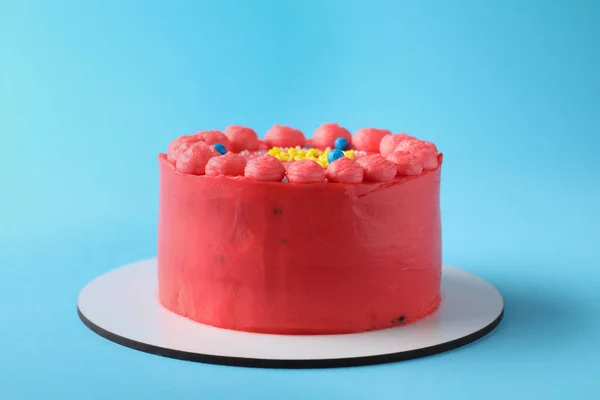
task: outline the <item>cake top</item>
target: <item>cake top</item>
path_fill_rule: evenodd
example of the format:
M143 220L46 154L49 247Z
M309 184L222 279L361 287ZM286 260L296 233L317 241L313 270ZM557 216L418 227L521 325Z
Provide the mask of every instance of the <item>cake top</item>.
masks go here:
M302 131L289 126L275 125L266 132L263 142L252 128L237 126L229 126L223 131L200 131L194 134L181 136L170 143L167 150L166 158L180 173L213 177L223 176L261 181L285 182L293 184L321 183L328 182L352 184L366 181L377 182L393 181L396 177L416 176L438 168L441 156L434 144L403 133L394 135L390 130L371 128L361 128L352 135L349 130L335 123L326 123L316 129L311 140L306 138Z

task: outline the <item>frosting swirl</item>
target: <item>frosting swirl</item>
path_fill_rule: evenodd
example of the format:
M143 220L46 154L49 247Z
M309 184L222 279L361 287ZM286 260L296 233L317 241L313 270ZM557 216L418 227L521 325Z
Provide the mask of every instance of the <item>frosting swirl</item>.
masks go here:
M438 153L437 147L431 142L420 140L416 138L410 138L399 143L395 150L407 150L421 148L429 151L436 154Z
M352 137L350 133L347 129L342 127L336 123L326 123L317 128L313 134L312 142L313 146L321 149L330 148L334 148L334 142L338 137L342 137L346 139L349 145L350 145L352 141Z
M356 162L364 168L364 179L369 181L384 182L393 180L397 172L397 168L395 164L378 154L373 154L361 158Z
M284 126L277 124L268 130L265 136L265 140L266 144L270 147L287 147L304 146L306 141L303 133L299 130L288 126Z
M387 159L394 163L397 169L397 175L402 176L413 176L420 175L423 170L423 165L415 155L407 151L398 150L388 155Z
M359 183L363 181L364 169L356 162L346 157L344 157L334 161L327 167L326 176L329 181L339 183Z
M175 163L180 154L184 152L193 144L199 141L201 139L195 135L183 135L172 141L169 145L167 149L167 159L172 162Z
M208 176L217 176L221 175L236 176L244 175L244 170L246 166L247 162L246 158L238 154L231 152L227 152L226 154L211 158L206 165L205 170L205 174Z
M358 150L363 151L369 153L378 153L380 150L380 144L383 138L388 135L392 133L388 130L373 128L362 128L355 132L352 140L353 140L354 147Z
M417 139L404 133L401 134L386 135L382 138L380 143L379 150L380 154L385 157L395 151L398 145L402 142L406 140Z
M176 169L182 173L196 175L203 175L205 172L205 167L207 163L213 156L210 146L203 142L198 142L190 147L177 158L176 163Z
M306 159L298 161L289 164L287 170L287 178L290 183L308 183L323 182L325 179L325 173L322 167L316 162L310 159Z
M230 151L238 153L244 150L248 150L253 151L259 148L259 139L256 133L253 129L247 127L237 126L228 126L225 130L225 134L231 143L231 147Z
M437 168L438 164L438 160L437 156L438 152L436 147L433 143L419 140L417 139L412 139L401 142L396 148L395 151L406 151L412 154L416 157L426 170L433 170Z
M248 161L243 174L248 178L261 181L281 181L285 175L285 168L281 162L275 157L268 155L264 155Z
M210 131L200 131L196 133L196 136L200 137L203 141L210 145L213 145L219 143L225 146L226 149L229 150L231 146L231 144L227 136L223 133L217 130L212 130Z

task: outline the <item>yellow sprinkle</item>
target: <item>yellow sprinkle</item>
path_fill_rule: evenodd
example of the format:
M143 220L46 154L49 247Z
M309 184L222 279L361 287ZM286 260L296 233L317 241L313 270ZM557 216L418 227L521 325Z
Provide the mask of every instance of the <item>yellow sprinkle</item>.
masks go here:
M308 155L307 154L306 159L314 160L313 161L317 162L320 160L316 157L314 156L310 156Z
M299 155L297 155L292 158L296 161L299 161L304 159L304 157Z
M281 151L282 150L278 147L274 147L269 150L269 154L272 155L279 154Z
M331 149L330 148L326 148L324 152L321 154L324 154L326 156L330 153Z
M300 156L305 157L306 155L306 151L304 150L298 150L298 153L296 153Z
M305 153L309 156L316 156L320 155L320 151L316 149L312 148Z
M349 150L344 152L345 157L349 158L350 159L354 160L354 150Z
M297 150L293 147L288 149L288 154L291 156L295 156L297 154Z
M324 168L327 168L328 164L328 163L326 160L322 161L321 159L318 163Z

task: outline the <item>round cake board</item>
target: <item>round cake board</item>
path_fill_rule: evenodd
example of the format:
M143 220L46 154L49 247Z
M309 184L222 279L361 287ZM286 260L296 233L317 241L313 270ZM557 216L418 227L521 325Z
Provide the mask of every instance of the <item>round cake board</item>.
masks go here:
M161 356L206 363L237 366L271 368L315 368L344 367L387 363L427 356L458 348L481 338L493 330L502 319L504 308L503 296L490 284L472 273L450 266L444 266L442 272L442 302L440 308L432 315L414 323L382 330L355 334L321 335L283 335L248 333L218 328L201 324L175 314L162 307L157 297L157 264L155 258L134 263L111 271L93 280L80 293L78 300L78 314L85 325L100 336L124 346Z

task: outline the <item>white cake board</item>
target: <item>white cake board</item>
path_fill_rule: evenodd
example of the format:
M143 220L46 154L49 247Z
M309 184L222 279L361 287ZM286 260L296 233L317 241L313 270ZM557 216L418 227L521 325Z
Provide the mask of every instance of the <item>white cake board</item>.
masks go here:
M365 333L332 335L282 335L247 333L217 328L197 323L168 311L160 305L157 296L157 280L156 259L151 259L128 265L111 271L90 282L81 292L78 299L78 313L84 324L100 336L127 347L162 356L192 361L226 365L273 368L314 368L354 366L387 363L431 355L460 347L483 337L498 325L503 316L504 306L502 295L489 283L473 274L454 267L444 266L442 276L442 303L437 312L422 320L403 326Z

